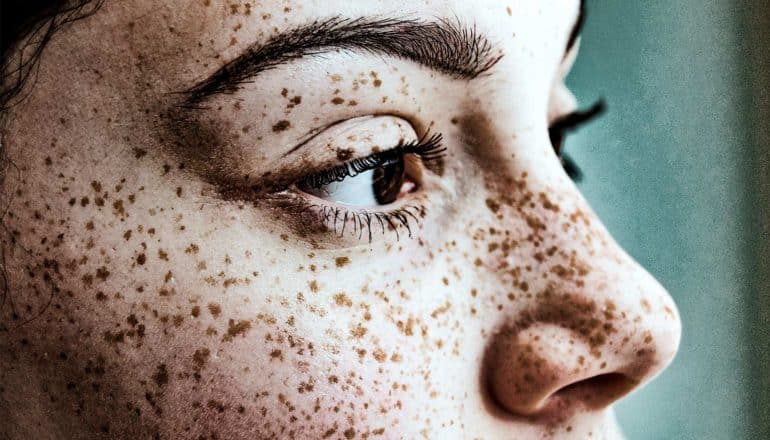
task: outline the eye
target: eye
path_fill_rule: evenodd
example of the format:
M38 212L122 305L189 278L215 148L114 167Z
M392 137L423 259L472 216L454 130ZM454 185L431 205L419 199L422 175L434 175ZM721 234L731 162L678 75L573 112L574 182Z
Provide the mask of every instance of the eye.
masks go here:
M381 207L390 205L407 196L420 190L422 174L425 167L431 166L441 160L445 150L441 144L442 136L438 134L407 144L402 144L383 152L377 152L362 158L354 159L339 166L306 176L295 184L298 190L322 200L348 207L359 208Z
M328 142L320 142L321 150L327 150L335 145L344 145L347 140L356 139L370 145L370 154L351 159L347 156L358 149L337 150L337 159L345 161L339 165L308 173L297 180L286 189L276 194L288 203L300 223L301 233L335 234L338 238L352 237L358 240L367 239L371 243L377 235L393 232L397 240L403 235L412 236L413 225L426 217L433 193L428 187L434 188L443 171L443 160L446 150L442 145L442 134L427 134L408 143L398 142L384 151L371 142L375 139L400 139L392 136L395 132L378 123L379 119L364 120L361 124L353 124L330 133ZM401 119L397 124L401 133L414 139L416 135L410 127L406 127Z
M600 116L605 112L606 108L604 100L600 100L586 110L573 112L561 117L552 123L549 129L549 137L554 150L560 159L566 172L573 180L578 181L582 179L582 173L570 156L565 153L564 149L564 145L568 133L577 129Z

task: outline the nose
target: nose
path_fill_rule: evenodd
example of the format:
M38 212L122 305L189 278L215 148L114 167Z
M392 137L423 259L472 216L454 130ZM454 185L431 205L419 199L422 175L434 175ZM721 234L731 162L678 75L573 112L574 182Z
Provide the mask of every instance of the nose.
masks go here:
M573 410L599 411L606 408L618 399L650 381L670 363L678 348L681 330L677 309L668 293L659 283L620 248L586 206L567 210L554 209L555 204L549 202L550 210L536 221L542 231L559 230L553 234L542 233L542 240L523 252L531 252L536 263L525 272L530 275L515 282L516 296L526 298L520 308L503 316L490 341L485 359L485 380L491 396L501 408L514 415L530 417L547 416ZM496 266L510 268L513 258L509 255ZM576 212L580 212L581 220L568 222L568 218L575 220Z

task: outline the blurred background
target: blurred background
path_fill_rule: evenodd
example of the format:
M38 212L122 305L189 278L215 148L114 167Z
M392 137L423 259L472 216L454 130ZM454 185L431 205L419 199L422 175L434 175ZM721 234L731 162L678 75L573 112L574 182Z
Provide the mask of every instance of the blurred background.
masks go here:
M579 186L620 244L667 287L678 304L684 324L681 350L673 365L654 382L617 406L617 413L629 439L770 439L770 134L770 34L770 0L650 0L642 1L588 0L588 18L579 59L568 81L584 107L604 96L610 108L605 117L570 137L566 149L586 174Z

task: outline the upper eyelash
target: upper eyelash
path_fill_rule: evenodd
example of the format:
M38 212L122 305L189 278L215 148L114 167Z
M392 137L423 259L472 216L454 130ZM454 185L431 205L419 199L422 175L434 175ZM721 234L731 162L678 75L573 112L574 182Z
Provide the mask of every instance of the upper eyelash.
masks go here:
M405 144L400 144L389 150L375 153L365 157L355 159L341 165L305 177L297 183L313 188L319 188L335 182L340 182L347 178L355 176L359 174L385 165L407 154L416 154L425 163L440 160L446 152L446 148L442 146L443 136L439 133L430 136L426 133L421 139Z

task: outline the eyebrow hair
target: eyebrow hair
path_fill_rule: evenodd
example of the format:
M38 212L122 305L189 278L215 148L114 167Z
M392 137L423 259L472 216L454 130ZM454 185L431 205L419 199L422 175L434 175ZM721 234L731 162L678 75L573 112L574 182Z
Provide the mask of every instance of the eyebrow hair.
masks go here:
M396 19L346 18L338 17L315 21L272 37L263 44L255 43L236 58L223 66L206 79L187 90L187 105L194 106L207 97L218 94L235 92L242 84L250 82L258 74L300 58L337 50L358 50L375 54L383 54L412 61L457 79L473 79L488 71L502 58L502 54L495 54L493 45L472 26L468 27L448 20L426 21L415 19Z
M578 16L570 34L567 46L565 52L569 52L574 46L576 42L582 31L585 21L586 15L585 0L580 0Z

